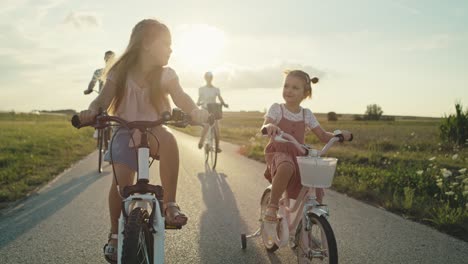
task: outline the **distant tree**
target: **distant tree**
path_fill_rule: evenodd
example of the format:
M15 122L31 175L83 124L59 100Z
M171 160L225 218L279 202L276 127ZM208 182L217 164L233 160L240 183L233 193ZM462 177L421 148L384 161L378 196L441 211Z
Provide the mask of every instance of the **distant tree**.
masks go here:
M328 121L337 121L338 119L338 115L334 112L329 112L327 115Z
M465 113L460 102L455 104L456 111L456 115L450 115L447 117L443 118L442 122L440 126L440 135L441 139L445 141L445 142L454 143L462 147L468 145L468 108Z
M365 113L365 119L370 120L379 120L381 117L383 113L381 107L376 104L372 104L367 106L367 109Z

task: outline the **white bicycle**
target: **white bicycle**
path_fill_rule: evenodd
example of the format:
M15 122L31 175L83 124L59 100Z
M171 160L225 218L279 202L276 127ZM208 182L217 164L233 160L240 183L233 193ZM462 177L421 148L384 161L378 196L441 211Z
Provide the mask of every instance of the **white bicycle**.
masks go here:
M96 122L91 124L81 124L77 115L72 118L72 123L74 127L79 128L87 126L92 126L99 129L112 126L111 122L115 122L128 129L137 129L141 131L141 142L137 149L138 161L137 184L124 187L121 195L123 199L123 208L119 219L118 234L118 253L117 264L139 263L154 264L164 263L164 251L165 229L181 229L181 226L169 226L165 224L165 219L162 212L163 190L162 186L149 184L149 170L150 166L149 159L150 155L148 137L149 129L158 126L165 124L169 124L180 127L184 127L188 125L190 121L190 117L178 109L174 109L172 115L168 112L163 113L161 119L153 122L143 121L128 122L118 117L101 114L96 117Z
M216 168L219 145L218 146L219 140L219 136L217 132L215 127L216 121L222 119L222 107L229 107L225 104L212 103L208 103L207 106L208 111L210 114L211 118L208 123L208 128L203 145L204 152L205 156L205 163L213 170Z
M263 217L270 202L271 185L267 187L264 191L260 201L260 219L261 225L254 234L249 235L241 234L241 245L244 250L247 246L247 239L261 236L264 245L267 251L274 252L279 248L288 246L296 252L298 263L338 263L338 256L336 240L332 228L327 219L329 216L329 210L327 206L316 201L315 188L327 188L331 186L337 162L337 158L321 158L335 142L344 140L343 136L340 131L336 131L334 137L320 150L311 149L309 146L300 144L290 135L283 133L275 137L274 141L286 143L289 142L293 144L302 151L306 150L308 156L303 156L297 157L303 187L294 204L291 204L290 200L285 193L279 203L279 223L274 223L263 221ZM265 135L267 131L262 131Z

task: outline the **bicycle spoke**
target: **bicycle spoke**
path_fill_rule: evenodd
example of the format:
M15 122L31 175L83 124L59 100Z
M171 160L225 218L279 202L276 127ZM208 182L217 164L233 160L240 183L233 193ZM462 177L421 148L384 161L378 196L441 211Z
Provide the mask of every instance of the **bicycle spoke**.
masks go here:
M146 245L146 241L144 232L142 230L139 235L139 239L138 243L139 245L137 255L143 254L141 255L145 256L143 257L140 263L150 263L149 260L148 251Z

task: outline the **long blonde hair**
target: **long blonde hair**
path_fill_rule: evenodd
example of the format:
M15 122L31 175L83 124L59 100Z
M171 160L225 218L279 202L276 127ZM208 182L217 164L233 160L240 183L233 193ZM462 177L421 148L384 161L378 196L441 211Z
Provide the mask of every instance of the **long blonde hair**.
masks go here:
M127 78L127 74L130 68L136 65L140 52L143 47L143 43L151 42L165 33L170 34L170 32L166 25L154 19L145 19L134 25L128 45L125 51L110 68L109 72L116 84L116 94L108 110L111 114L117 110L122 100L125 93ZM161 82L162 66L156 66L150 74L151 77L150 81L151 85L150 89L151 103L157 112L161 112L168 108L170 105L166 94L163 93L161 87Z

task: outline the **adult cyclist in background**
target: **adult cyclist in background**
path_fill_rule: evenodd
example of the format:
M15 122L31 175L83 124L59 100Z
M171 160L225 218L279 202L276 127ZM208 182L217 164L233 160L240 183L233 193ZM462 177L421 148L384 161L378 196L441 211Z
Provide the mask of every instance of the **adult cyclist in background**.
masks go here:
M216 98L218 98L221 103L224 107L228 108L228 105L224 101L220 93L220 89L216 87L212 84L213 78L213 74L210 72L206 72L204 76L206 82L205 86L199 88L199 96L198 100L197 105L207 110L207 105L211 103L216 103ZM201 149L203 146L204 140L209 127L208 124L205 124L202 133L200 140L198 144L198 148ZM220 136L218 122L216 119L215 124L215 132L218 136L216 138L218 147L216 151L219 153L221 150L219 147L219 142Z
M108 67L109 69L108 64L112 62L115 56L115 53L110 50L105 52L104 60L106 64L105 68L96 69L93 74L92 78L88 85L88 87L84 92L85 95L92 93L95 86L96 82L99 82L99 88L98 93L100 92L104 84L104 82L101 77L102 77L104 72Z
M104 85L104 81L102 77L105 71L109 69L112 65L111 65L115 57L115 53L113 51L109 50L105 52L104 60L105 62L105 66L104 68L96 69L93 74L92 78L88 85L88 87L84 92L85 95L92 93L97 81L99 84L99 89L96 93L100 93L102 88ZM98 130L95 130L93 137L97 139L98 137ZM110 137L110 134L107 136ZM110 129L109 132L107 133L110 133Z

